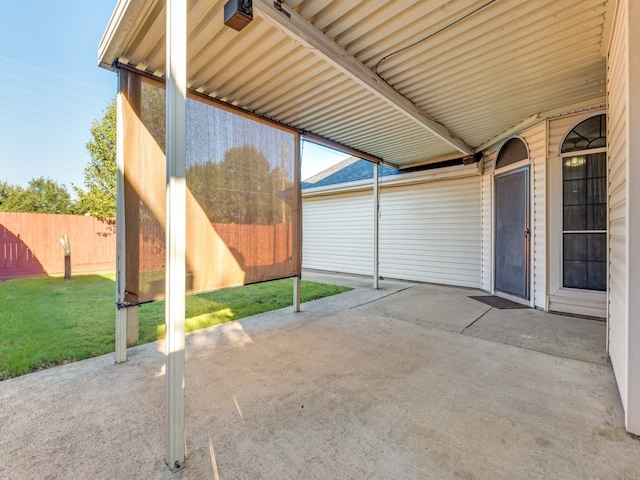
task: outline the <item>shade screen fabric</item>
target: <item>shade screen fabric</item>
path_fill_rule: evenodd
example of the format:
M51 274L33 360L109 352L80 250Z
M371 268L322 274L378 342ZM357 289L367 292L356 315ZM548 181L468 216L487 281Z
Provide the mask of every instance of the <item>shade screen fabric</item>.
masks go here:
M250 115L195 94L190 94L187 100L186 142L187 292L192 293L301 275L301 201L298 159L299 136L297 132ZM120 68L120 90L122 97L124 191L126 246L125 303L136 303L164 298L165 286L166 163L165 158L165 88L161 82Z

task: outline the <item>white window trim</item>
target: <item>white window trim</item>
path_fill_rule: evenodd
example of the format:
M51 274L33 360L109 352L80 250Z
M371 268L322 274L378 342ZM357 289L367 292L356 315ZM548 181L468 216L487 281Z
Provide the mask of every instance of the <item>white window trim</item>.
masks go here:
M606 147L571 152L561 153L562 144L567 135L576 125L589 118L606 112L589 112L589 115L581 116L561 138L560 144L556 146L557 156L548 160L547 184L549 197L548 212L548 285L547 310L580 315L606 318L607 291L599 291L567 288L563 287L562 282L563 275L562 266L562 235L563 231L562 218L563 195L562 188L562 160L567 157L606 152Z

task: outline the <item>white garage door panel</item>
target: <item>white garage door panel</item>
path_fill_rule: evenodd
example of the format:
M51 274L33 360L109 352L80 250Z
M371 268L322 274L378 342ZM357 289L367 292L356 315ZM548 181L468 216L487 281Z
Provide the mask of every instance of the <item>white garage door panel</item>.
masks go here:
M475 287L481 287L481 177L464 178L381 189L380 208L380 276L385 277ZM308 268L371 275L373 270L373 231L372 222L373 208L372 191L312 198L306 197L303 201L303 267Z
M372 192L368 191L349 194L326 196L303 200L303 264L304 268L368 275L373 275L373 205Z
M466 178L384 189L381 198L380 251L380 270L381 276L455 285L479 287L481 278L481 177Z

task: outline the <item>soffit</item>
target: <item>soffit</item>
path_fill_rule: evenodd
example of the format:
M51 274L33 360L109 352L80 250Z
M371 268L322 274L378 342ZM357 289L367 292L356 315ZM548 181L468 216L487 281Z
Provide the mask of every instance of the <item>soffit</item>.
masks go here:
M605 0L431 0L289 0L285 3L368 68L372 70L439 124L471 147L477 147L535 113L603 99L605 86L605 36L608 8ZM188 87L264 116L374 155L401 167L461 153L322 58L314 49L301 45L259 15L240 33L223 25L224 0L192 0L188 2ZM160 77L165 76L164 0L120 0L99 49L100 64L108 68L116 61ZM381 59L427 37L429 38L377 64Z

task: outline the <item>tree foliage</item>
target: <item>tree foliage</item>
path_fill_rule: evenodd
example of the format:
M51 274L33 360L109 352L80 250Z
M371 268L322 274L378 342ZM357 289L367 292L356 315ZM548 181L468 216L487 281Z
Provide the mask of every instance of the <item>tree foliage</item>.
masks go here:
M291 209L285 202L286 189L290 187L281 168L271 166L265 154L252 145L228 148L222 160L196 164L187 168L187 186L211 221L217 223L260 224L268 225L286 221L290 218ZM91 128L91 139L85 144L91 158L84 171L84 188L72 185L78 199L73 203L66 188L49 179L41 178L33 179L26 189L0 181L0 211L87 214L112 220L116 213L116 149L117 113L116 102L114 98L106 108L101 118L93 122ZM142 91L146 107L140 112L160 146L164 148L164 90L150 87Z
M90 155L90 160L84 171L84 190L74 185L73 189L78 197L76 208L77 213L107 218L114 218L116 211L116 147L117 113L116 102L114 98L108 105L101 119L94 121L91 127L91 140L85 145Z
M64 185L61 185L48 178L40 177L31 180L26 188L9 184L6 182L0 182L0 211L9 212L24 212L41 213L64 214L74 213L74 207L69 193Z
M166 92L164 88L142 82L141 89L141 106L139 114L141 121L159 146L166 154Z
M215 223L262 224L268 225L283 221L282 172L278 167L272 169L265 155L252 145L229 148L220 162L208 162L191 166L187 171L187 186L211 221Z
M7 211L3 209L6 201L14 195L14 190L16 187L12 185L5 181L0 181L0 211Z
M66 187L50 179L42 177L32 179L26 188L0 180L0 211L9 212L51 213L58 214L87 214L110 219L115 217L116 201L116 138L117 116L116 102L114 98L108 105L101 119L94 121L91 127L91 140L85 145L90 155L90 160L84 171L84 189L72 185L78 198L74 202Z

